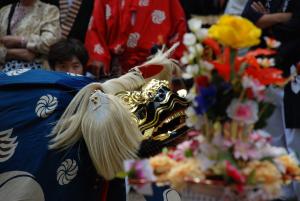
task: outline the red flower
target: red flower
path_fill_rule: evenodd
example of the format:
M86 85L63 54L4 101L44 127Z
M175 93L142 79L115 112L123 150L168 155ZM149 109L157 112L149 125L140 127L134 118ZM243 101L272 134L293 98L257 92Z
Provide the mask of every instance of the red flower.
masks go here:
M282 77L282 71L278 69L274 68L256 68L251 66L246 69L246 74L253 78L258 80L261 84L265 85L274 84L283 85L286 81L286 79Z
M216 56L220 55L221 53L221 48L218 42L211 38L207 38L203 40L203 44L211 48Z
M244 184L246 181L246 177L240 173L238 169L232 165L229 163L231 162L225 161L226 165L226 171L227 175L233 179L233 180L239 184Z

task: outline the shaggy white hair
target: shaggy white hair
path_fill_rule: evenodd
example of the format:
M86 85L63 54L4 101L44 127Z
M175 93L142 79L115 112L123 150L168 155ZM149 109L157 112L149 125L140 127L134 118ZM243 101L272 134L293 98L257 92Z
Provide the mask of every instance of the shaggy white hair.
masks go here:
M117 173L123 170L123 160L136 158L136 153L142 139L142 135L136 123L133 122L129 110L126 106L115 94L121 91L131 91L140 89L145 84L145 80L139 72L131 72L119 78L110 80L102 84L98 83L93 83L88 85L81 89L73 99L50 134L53 138L50 142L49 149L67 149L74 145L83 137L94 165L98 173L108 180L113 179ZM167 58L174 49L175 46L166 52L159 51L155 57L139 67L145 67L148 65L159 65L163 66L163 71L159 74L151 78L170 80L173 72L178 66L172 61Z

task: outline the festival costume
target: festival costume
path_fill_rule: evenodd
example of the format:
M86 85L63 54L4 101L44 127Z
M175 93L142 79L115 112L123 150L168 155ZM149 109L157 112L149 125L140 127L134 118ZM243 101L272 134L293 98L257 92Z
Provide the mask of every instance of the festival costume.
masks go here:
M94 9L87 34L85 44L90 56L90 61L99 61L103 63L106 72L109 72L113 66L121 67L123 73L128 71L129 69L142 63L151 55L151 49L164 44L170 47L175 43L182 40L182 36L186 31L186 25L183 11L178 0L167 1L149 0L132 0L128 1L110 0L95 0ZM180 58L184 47L180 46L175 53L174 58Z

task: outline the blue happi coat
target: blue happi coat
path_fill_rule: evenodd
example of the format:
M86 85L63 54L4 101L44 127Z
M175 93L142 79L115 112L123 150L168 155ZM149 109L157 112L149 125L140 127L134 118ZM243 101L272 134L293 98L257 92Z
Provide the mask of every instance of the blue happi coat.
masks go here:
M50 137L48 136L52 128L76 93L83 87L94 80L81 76L74 76L70 74L53 72L38 70L18 70L5 73L0 73L0 200L11 201L23 200L38 201L46 200L47 201L100 201L102 195L104 180L98 176L89 157L87 150L83 141L78 142L74 147L65 151L49 150L48 147ZM126 200L124 183L121 179L110 183L108 190L108 200Z
M64 73L36 70L21 69L4 73L0 73L0 200L11 201L87 201L104 201L102 198L106 195L107 201L126 201L126 194L124 180L118 179L111 181L107 184L102 177L98 176L86 149L83 139L70 149L62 151L48 149L48 145L51 138L49 135L53 127L77 92L86 85L95 81L87 77ZM144 197L148 201L164 201L171 200L166 197L169 194L167 188L160 188L154 187L154 195Z

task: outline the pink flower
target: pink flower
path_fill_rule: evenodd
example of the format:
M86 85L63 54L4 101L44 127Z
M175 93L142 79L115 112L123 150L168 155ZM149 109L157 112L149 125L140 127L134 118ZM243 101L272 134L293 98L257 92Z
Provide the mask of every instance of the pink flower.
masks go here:
M254 101L248 100L244 102L240 102L239 100L235 99L234 98L226 111L228 116L232 119L246 124L251 124L255 123L258 119L258 106L256 102Z
M272 138L271 137L268 133L262 130L258 130L254 132L249 136L250 141L254 143L257 148L261 148L265 146L267 144L271 143Z
M181 143L182 144L177 145L176 150L173 152L172 157L174 159L180 161L180 160L184 160L186 157L186 152L187 152L192 149L190 149L191 143L191 141L185 141Z
M132 160L127 160L124 162L124 166L125 172L127 172L129 178L132 179L137 179L141 180L154 181L155 179L155 178L152 167L150 165L149 160L142 160L138 161Z
M256 99L260 101L264 100L265 96L265 86L260 83L257 79L254 79L250 77L246 76L245 75L242 79L242 82L243 88L247 90L247 89L251 90L251 91Z
M252 147L250 143L246 143L239 141L237 141L234 146L234 157L237 159L244 159L242 160L254 159L258 158L258 154L256 150Z

